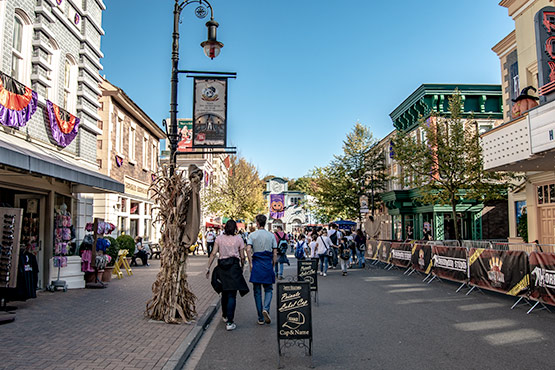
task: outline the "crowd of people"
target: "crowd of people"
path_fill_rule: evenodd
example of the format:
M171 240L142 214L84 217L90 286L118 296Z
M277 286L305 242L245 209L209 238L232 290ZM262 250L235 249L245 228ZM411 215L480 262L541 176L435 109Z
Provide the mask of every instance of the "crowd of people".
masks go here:
M273 283L284 278L284 264L290 264L288 256L292 254L299 260L315 258L319 260L319 274L326 277L328 268L341 268L343 277L347 275L348 269L356 267L365 268L366 237L360 228L354 234L351 230L341 231L336 223L329 224L329 229L325 228L304 234L300 232L286 233L281 226L277 226L273 232L266 230L266 215L256 215L256 226L246 231L237 229L237 223L233 220L228 220L219 235L210 228L204 236L209 259L206 270L206 277L211 279L211 283L216 292L221 293L222 320L226 323L226 330L231 331L237 327L234 321L237 291L243 296L250 291L243 275L243 267L248 266L250 273L249 281L252 285L253 294L257 313L257 325L271 324L270 307L273 295ZM211 271L211 266L217 258L217 266Z

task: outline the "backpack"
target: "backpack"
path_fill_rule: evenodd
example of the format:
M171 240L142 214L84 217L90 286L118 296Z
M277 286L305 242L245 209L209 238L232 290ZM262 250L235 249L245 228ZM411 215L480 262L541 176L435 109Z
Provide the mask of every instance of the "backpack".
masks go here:
M276 236L277 235L279 240L278 243L278 254L282 254L280 255L286 254L288 246L288 243L286 239L285 238L285 233L283 238L280 237L276 232Z
M345 260L349 260L351 256L351 250L348 246L344 246L341 252L341 253L340 257Z
M337 246L338 244L338 234L337 236L338 232L336 231L328 237L330 238L330 239L333 245Z
M296 246L295 253L295 258L300 259L304 258L304 243L298 242Z

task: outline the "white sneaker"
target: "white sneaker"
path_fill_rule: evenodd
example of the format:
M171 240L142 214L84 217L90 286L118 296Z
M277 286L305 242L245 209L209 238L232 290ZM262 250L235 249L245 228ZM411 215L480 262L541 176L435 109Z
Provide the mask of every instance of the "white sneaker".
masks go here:
M319 272L319 275L322 276L324 274L321 272Z
M226 329L227 331L231 331L235 329L236 329L236 324L234 323L227 323L226 325Z
M325 273L323 273L323 276L326 277L328 275Z

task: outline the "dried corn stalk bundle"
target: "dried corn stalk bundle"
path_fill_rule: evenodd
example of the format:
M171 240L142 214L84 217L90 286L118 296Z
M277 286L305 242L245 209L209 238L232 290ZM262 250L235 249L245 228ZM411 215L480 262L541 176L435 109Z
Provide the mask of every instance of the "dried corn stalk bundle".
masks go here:
M152 287L153 297L146 303L146 316L152 319L172 323L190 322L196 316L196 296L189 290L186 271L187 251L190 246L196 242L200 225L200 198L199 193L203 173L196 165L190 165L188 172L188 179L185 175L186 171L176 171L171 177L169 167L164 167L151 186L154 201L160 206L159 219L161 223L162 237L161 268Z

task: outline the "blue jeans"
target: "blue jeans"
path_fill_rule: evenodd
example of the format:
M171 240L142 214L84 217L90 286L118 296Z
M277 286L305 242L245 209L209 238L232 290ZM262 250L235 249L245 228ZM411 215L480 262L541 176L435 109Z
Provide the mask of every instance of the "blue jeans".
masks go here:
M276 276L283 276L284 268L284 263L277 263L274 265L274 269ZM278 268L279 270L279 275L278 272ZM278 266L279 264L279 268Z
M221 296L222 316L226 318L228 323L233 323L234 319L234 315L236 307L236 301L237 289L232 291L223 291Z
M253 283L253 293L259 321L263 321L264 319L262 312L264 310L269 312L272 298L273 294L273 288L272 284L265 284ZM264 287L264 305L262 302L262 287Z
M362 264L365 264L365 255L364 257L365 251L357 250L358 257L358 261L359 267L363 268L362 267Z
M327 273L328 267L328 256L325 254L321 254L319 255L320 263L320 272L323 273Z

